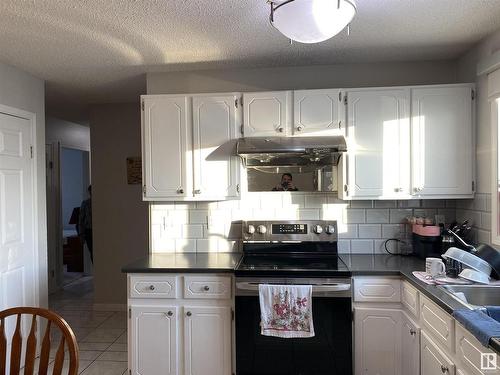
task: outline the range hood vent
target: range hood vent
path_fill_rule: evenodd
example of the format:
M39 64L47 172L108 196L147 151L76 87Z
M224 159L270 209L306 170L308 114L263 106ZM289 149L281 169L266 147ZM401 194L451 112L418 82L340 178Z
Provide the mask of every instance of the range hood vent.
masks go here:
M241 157L246 167L259 169L263 168L286 167L302 167L313 170L328 166L334 166L338 164L341 154L347 151L346 142L344 136L335 136L321 137L254 137L242 138L238 140L236 147L237 154Z

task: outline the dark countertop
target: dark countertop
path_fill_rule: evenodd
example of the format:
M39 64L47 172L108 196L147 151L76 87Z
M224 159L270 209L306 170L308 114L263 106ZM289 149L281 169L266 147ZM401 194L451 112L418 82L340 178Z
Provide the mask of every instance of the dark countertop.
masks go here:
M235 267L242 255L241 253L177 253L167 254L163 253L161 254L152 254L148 257L140 259L123 267L121 272L125 273L177 273L181 272L190 273L200 273L204 272L211 273L233 273Z
M340 254L341 260L347 265L353 276L401 276L443 309L450 314L455 310L464 308L464 306L439 287L427 284L414 277L412 271L425 271L425 261L416 257L404 256L397 256L382 254L373 255L367 254L358 254L354 255ZM171 254L153 254L148 257L138 260L123 267L122 272L129 273L233 273L236 266L243 253L173 253ZM500 338L490 339L490 348L500 354Z

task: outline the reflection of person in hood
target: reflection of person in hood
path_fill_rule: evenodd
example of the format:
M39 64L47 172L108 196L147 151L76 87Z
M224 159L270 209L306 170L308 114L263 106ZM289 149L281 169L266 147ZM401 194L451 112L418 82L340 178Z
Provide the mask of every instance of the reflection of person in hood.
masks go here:
M289 173L284 173L281 177L281 183L272 189L272 191L298 191L298 190L293 183L293 178L291 174Z

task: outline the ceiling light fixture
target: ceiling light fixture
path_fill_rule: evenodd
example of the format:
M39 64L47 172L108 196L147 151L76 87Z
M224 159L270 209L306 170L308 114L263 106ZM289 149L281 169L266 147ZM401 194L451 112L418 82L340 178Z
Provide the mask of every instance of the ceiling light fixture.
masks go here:
M270 1L271 9L270 21L272 25L288 38L295 41L303 43L318 43L329 39L336 35L350 24L356 13L356 6L354 0L286 0L274 2Z

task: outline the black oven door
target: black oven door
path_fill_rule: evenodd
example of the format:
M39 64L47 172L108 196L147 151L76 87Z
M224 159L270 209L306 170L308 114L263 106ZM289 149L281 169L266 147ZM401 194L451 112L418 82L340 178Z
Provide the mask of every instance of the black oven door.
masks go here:
M315 331L315 338L285 339L260 335L260 314L259 299L257 293L239 293L237 288L235 321L236 329L236 375L352 375L352 311L350 291L334 293L316 293L322 296L313 296L313 320Z

